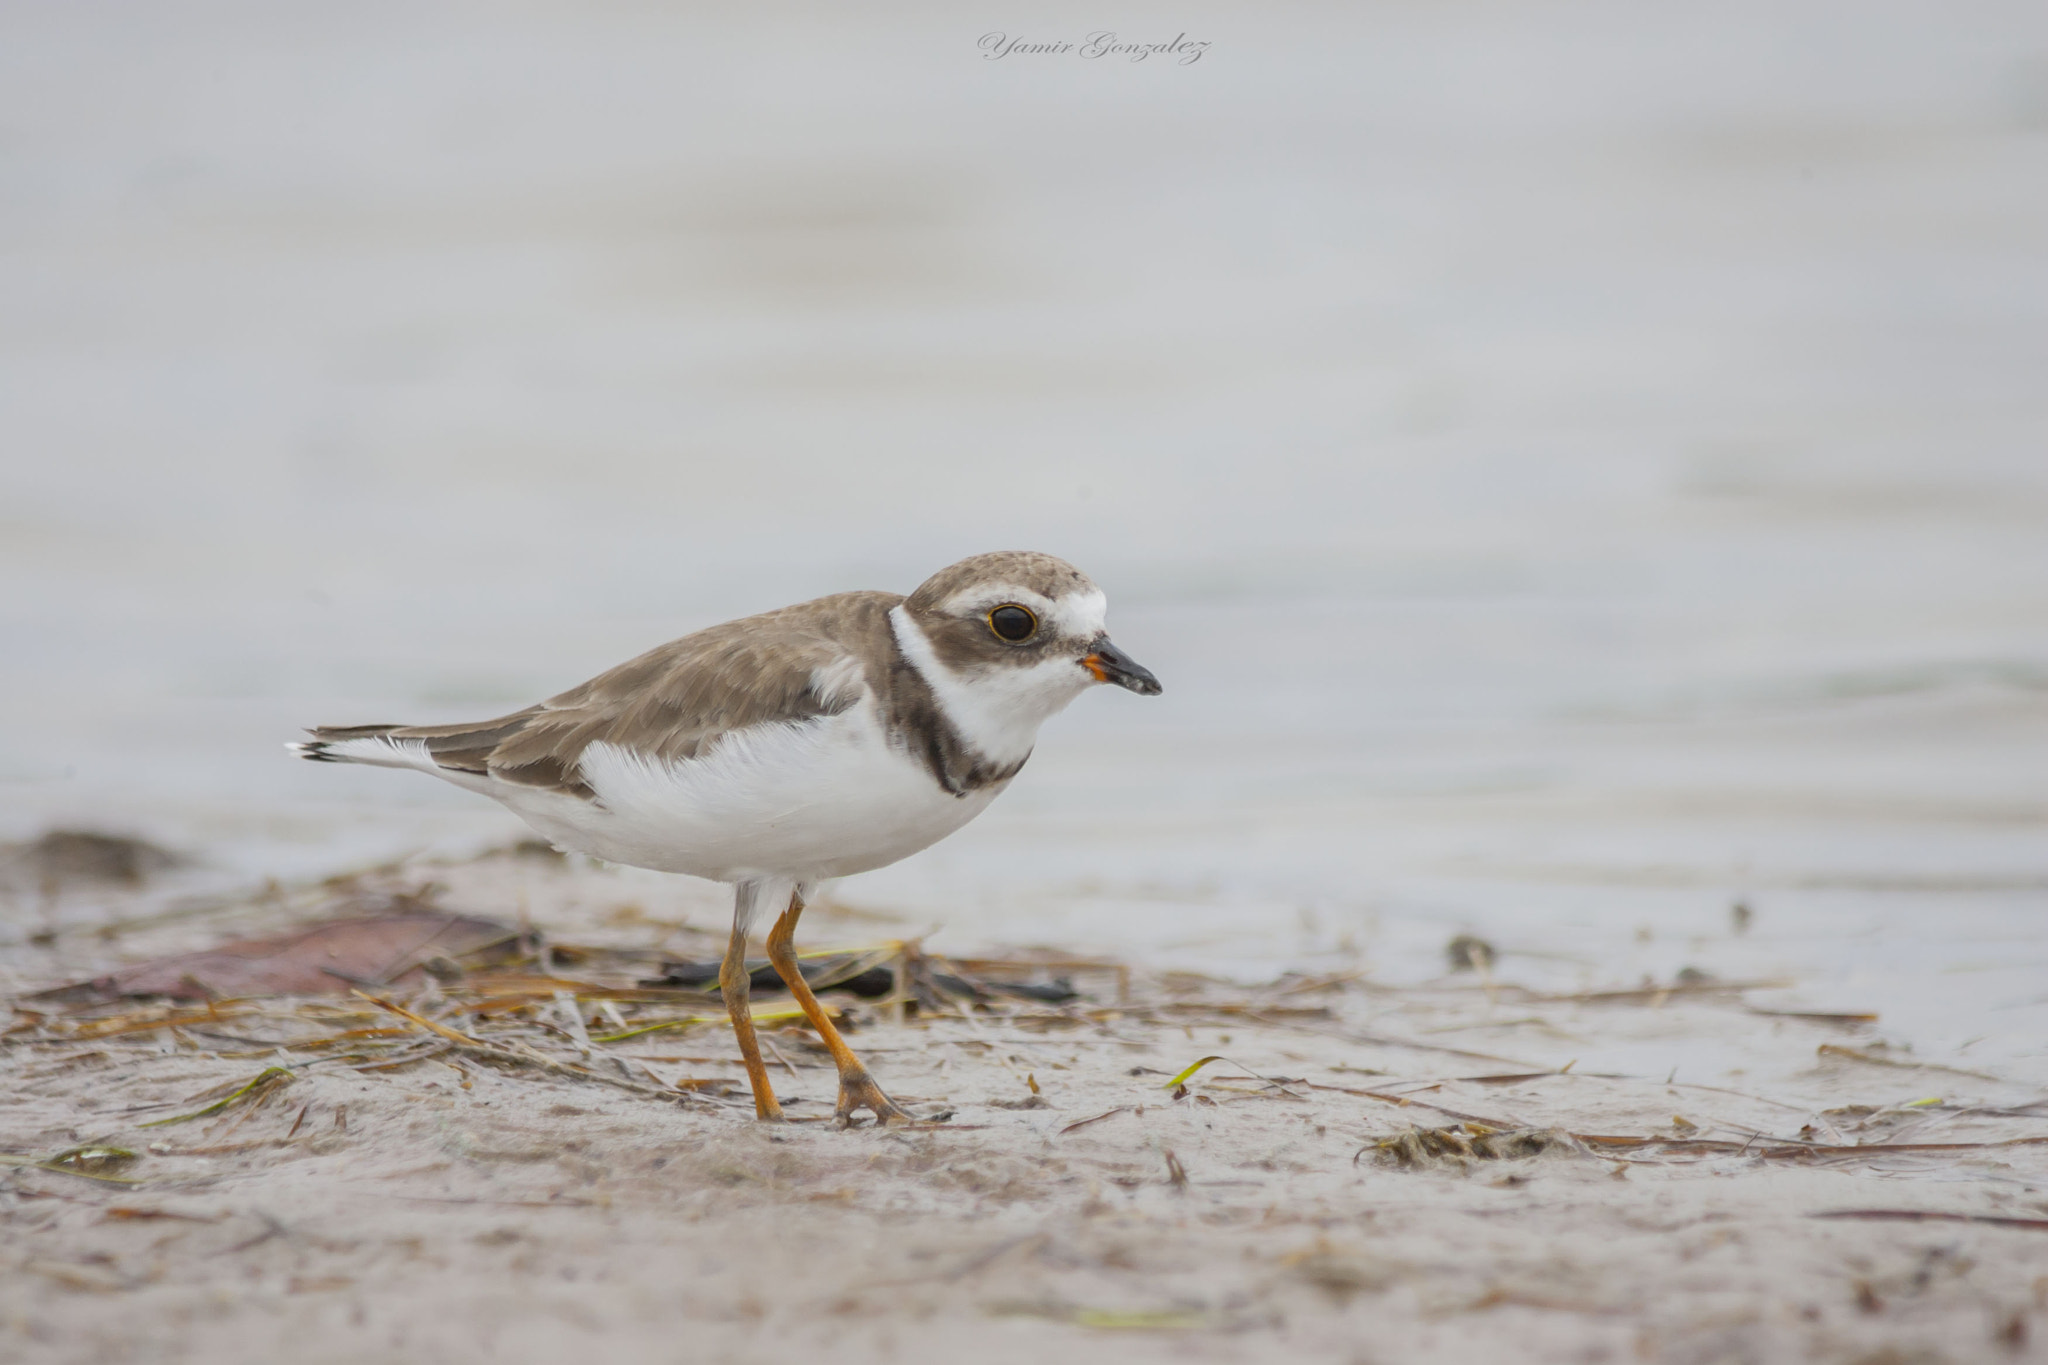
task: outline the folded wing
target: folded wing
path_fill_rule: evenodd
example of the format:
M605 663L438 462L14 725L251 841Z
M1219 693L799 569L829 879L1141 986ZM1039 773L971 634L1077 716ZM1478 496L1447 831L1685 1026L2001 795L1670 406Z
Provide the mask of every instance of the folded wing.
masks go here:
M843 712L857 704L867 684L856 643L888 639L887 613L901 597L872 592L842 594L710 628L665 644L546 701L511 714L480 722L429 726L379 725L313 728L311 741L293 746L306 759L404 766L484 778L591 799L592 793L579 771L584 750L599 741L648 757L676 763L698 757L732 731L770 723L798 723Z

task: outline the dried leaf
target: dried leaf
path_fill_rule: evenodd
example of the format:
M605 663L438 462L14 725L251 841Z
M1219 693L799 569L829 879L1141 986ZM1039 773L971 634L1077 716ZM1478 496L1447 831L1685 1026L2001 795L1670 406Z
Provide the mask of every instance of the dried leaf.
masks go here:
M196 1000L296 994L339 994L358 986L383 986L419 971L429 959L473 957L517 942L518 931L493 921L456 915L411 913L333 920L283 935L228 943L212 949L161 958L29 997L72 1004L150 997Z

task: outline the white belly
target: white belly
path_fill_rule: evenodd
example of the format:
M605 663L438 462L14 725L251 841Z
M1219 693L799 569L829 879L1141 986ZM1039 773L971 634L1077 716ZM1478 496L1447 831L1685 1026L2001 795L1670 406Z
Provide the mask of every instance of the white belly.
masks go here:
M988 806L1001 785L956 798L947 794L921 765L889 745L868 702L839 715L802 723L762 725L728 735L698 758L673 763L647 759L607 744L593 744L582 757L582 776L595 794L595 802L491 780L487 792L557 844L614 862L726 881L778 876L807 881L848 875L894 863L957 830Z

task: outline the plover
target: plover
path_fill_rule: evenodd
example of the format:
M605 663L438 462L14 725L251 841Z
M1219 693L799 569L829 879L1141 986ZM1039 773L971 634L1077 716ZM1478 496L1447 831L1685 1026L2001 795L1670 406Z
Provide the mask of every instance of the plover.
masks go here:
M792 942L797 920L818 882L890 865L954 832L985 809L1027 762L1041 725L1091 686L1108 682L1147 696L1161 692L1157 679L1111 643L1104 629L1105 595L1075 567L1044 553L1002 552L974 556L935 573L907 597L880 591L845 592L708 628L656 648L552 699L499 718L470 724L321 726L292 748L307 759L418 769L499 801L559 847L630 865L730 882L736 888L733 926L719 981L762 1120L781 1119L749 1014L745 942L764 907L780 909L766 940L769 959L834 1057L839 1073L838 1119L869 1108L879 1124L910 1118L870 1077L801 978Z

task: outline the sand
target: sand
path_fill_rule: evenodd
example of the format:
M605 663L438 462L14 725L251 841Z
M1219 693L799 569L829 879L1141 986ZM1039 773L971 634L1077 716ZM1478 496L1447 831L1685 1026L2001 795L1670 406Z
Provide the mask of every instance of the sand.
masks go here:
M140 1154L92 1172L0 1167L0 1356L19 1361L552 1360L598 1352L620 1359L1129 1359L1829 1361L2003 1360L2038 1355L2048 1283L2048 1107L2037 1088L1914 1060L1864 1018L1766 1013L1767 987L1697 978L1564 994L1518 987L1512 959L1398 989L1351 972L1251 985L1124 966L1051 969L1083 994L1063 1005L1011 999L945 1014L844 997L856 1046L899 1100L934 1121L907 1132L830 1123L834 1076L805 1029L775 1028L777 1086L801 1123L753 1123L727 1027L709 1025L582 1047L551 1000L494 1021L448 1012L461 983L408 985L392 994L490 1038L522 1026L540 1054L607 1080L451 1050L375 1071L319 1050L265 1048L321 1014L335 1027L411 1026L353 997L220 1004L223 1021L95 1038L59 1037L79 1022L19 996L123 962L299 923L400 891L449 909L527 919L557 943L601 950L555 972L594 980L605 948L691 956L716 943L716 893L677 883L676 901L650 908L639 884L581 862L504 855L178 906L102 887L102 906L134 896L129 926L0 949L17 1013L0 1049L0 1151L40 1159L92 1142ZM1746 1063L1714 1084L1558 1068L1558 1048L1712 1036ZM806 919L805 943L877 945L893 926L825 905ZM275 1065L289 1072L205 1118L143 1127L201 1109ZM601 1038L610 1022L586 1000L578 1017ZM1175 1072L1219 1054L1177 1090Z

